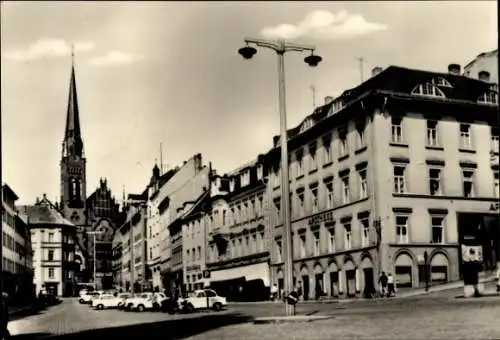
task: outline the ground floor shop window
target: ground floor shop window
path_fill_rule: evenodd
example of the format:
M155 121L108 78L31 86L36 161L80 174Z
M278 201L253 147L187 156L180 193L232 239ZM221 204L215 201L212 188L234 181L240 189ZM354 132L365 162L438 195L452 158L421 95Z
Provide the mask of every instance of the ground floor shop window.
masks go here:
M396 281L396 286L399 287L412 287L412 267L410 266L397 266L395 267Z
M339 279L338 272L331 272L330 275L330 295L334 297L338 297L339 293L339 289L338 282Z

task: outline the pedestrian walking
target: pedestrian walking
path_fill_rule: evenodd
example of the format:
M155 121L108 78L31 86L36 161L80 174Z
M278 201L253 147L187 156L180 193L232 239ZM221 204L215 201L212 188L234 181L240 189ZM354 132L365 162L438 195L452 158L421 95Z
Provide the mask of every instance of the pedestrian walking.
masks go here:
M8 298L8 294L2 292L1 302L2 306L1 317L1 328L2 340L7 340L11 338L10 331L9 333L8 327L9 317Z
M322 290L321 285L317 281L315 288L315 296L316 300L319 300L321 298L322 294Z
M386 296L387 292L388 281L388 277L386 275L384 271L382 271L378 281L379 285L380 294L382 297Z
M396 294L396 289L394 281L394 277L393 277L392 273L388 273L387 280L387 288L388 292L387 295L388 297L395 296Z
M500 292L500 263L498 266L495 281L496 279L496 291L499 292Z

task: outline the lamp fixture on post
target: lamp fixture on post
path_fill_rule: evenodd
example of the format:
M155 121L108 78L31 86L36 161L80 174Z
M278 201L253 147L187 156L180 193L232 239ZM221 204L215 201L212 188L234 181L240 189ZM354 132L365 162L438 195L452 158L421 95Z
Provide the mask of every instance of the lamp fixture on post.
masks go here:
M278 74L279 96L280 130L281 164L282 175L281 186L282 190L281 199L281 203L283 214L283 231L285 251L284 272L284 281L285 295L288 296L293 290L293 271L292 264L293 260L292 253L291 223L289 175L287 135L286 110L285 81L284 58L284 54L291 51L302 52L311 52L311 54L303 59L310 67L316 67L322 59L320 56L314 54L315 46L302 45L286 42L282 39L274 41L250 38L244 38L246 46L237 51L244 59L250 59L257 53L257 49L248 45L252 44L258 47L268 48L274 50L278 57ZM286 315L293 315L295 312L294 305L286 302Z

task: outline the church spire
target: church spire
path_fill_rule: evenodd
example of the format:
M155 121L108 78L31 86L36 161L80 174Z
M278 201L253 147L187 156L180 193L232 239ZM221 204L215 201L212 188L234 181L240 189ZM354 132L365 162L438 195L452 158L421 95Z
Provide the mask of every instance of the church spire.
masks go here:
M74 53L73 45L72 47L71 55L72 59L71 76L70 81L68 101L66 122L66 126L63 145L63 156L74 156L83 157L83 141L81 135L81 131L79 119L79 111L75 76Z

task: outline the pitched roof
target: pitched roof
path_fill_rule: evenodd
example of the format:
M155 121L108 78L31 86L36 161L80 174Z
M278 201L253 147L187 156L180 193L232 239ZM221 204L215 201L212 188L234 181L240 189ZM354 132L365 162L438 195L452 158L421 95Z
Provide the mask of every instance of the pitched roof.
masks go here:
M19 211L22 216L23 214L23 219L27 221L30 225L43 224L47 224L65 226L71 227L75 225L68 220L64 218L60 212L56 208L47 198L43 198L40 202L30 206L28 205L19 207Z
M452 87L439 87L447 99L466 102L477 102L478 97L484 93L490 90L490 84L461 75L405 68L398 66L390 66L379 73L356 87L345 91L337 98L331 102L315 109L313 113L308 116L297 126L287 131L287 135L289 139L294 137L300 133L300 127L305 120L312 118L316 123L325 118L336 101L342 100L345 105L357 100L365 95L379 91L383 91L395 93L401 93L410 95L412 91L417 85L430 82L437 77L445 79L450 83ZM276 146L280 136L274 136L273 141Z

